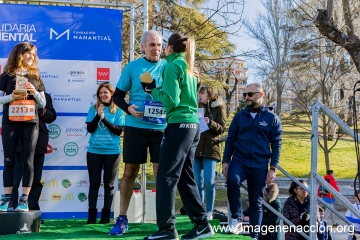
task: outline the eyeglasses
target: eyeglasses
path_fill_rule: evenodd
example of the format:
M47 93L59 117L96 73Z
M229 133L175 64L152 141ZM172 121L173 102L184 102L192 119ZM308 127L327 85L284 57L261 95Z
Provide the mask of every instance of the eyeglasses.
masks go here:
M295 188L301 191L307 191L301 187L299 187Z
M245 99L246 95L249 95L247 96L251 97L254 95L252 94L261 93L259 92L246 92L248 93L245 92L242 94Z

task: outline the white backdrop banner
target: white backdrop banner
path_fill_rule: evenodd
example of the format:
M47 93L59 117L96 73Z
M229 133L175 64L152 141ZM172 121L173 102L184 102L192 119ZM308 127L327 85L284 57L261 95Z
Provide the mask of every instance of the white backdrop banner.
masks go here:
M115 87L121 72L122 40L122 11L111 9L69 7L5 4L0 4L0 73L2 72L10 53L14 46L20 42L32 42L38 49L39 62L38 66L47 92L52 96L54 108L57 112L57 118L55 122L48 125L50 139L44 165L42 180L44 188L40 200L40 205L42 212L42 218L83 218L87 217L88 204L87 199L89 184L86 162L86 154L88 146L89 134L86 129L85 121L88 108L96 102L95 93L99 83L110 82ZM103 190L101 186L98 198L98 208L100 212L103 205ZM3 154L0 154L0 172L2 177L3 165ZM117 191L117 177L114 190ZM3 194L3 188L0 188L0 193ZM3 180L1 176L0 180L1 186Z

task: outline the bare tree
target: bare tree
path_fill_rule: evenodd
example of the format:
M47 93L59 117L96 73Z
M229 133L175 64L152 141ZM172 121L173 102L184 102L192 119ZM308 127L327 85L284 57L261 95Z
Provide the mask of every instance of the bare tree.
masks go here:
M203 84L213 86L218 92L225 94L226 109L226 113L228 118L230 115L231 107L231 103L234 96L237 90L237 84L242 80L244 80L248 77L244 77L241 79L238 78L234 72L235 64L237 59L233 58L229 58L224 62L222 66L209 65L206 71L210 79L203 80ZM236 99L237 102L241 99Z
M282 94L287 80L285 77L285 68L289 62L290 52L292 46L295 40L294 36L296 30L288 20L286 14L287 7L277 1L267 0L264 1L265 13L259 13L257 16L257 21L253 23L246 21L245 26L251 38L252 38L257 42L258 46L257 50L258 54L257 60L260 60L256 66L259 74L267 73L267 78L274 83L276 92L276 107L275 112L281 117L282 105Z
M342 0L341 3L342 16L338 18L338 22L335 22L332 13L325 9L318 9L314 15L313 21L319 32L329 40L342 47L348 52L352 60L356 66L359 71L359 61L360 43L359 38L356 34L354 25L354 21L359 21L358 17L360 12L359 3L358 1ZM333 1L327 1L328 9L332 9L333 5ZM306 14L312 14L312 11L310 11ZM343 25L343 27L338 27L339 25Z

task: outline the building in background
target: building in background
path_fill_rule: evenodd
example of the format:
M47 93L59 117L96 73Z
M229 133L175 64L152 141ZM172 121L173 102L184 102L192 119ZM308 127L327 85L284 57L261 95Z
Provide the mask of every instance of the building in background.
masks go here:
M240 59L234 58L225 58L223 59L215 60L211 62L209 71L207 72L211 80L221 81L222 87L219 92L221 96L226 104L226 110L229 117L229 113L237 110L239 103L242 98L243 91L247 84L247 80L248 78L247 73L248 69L245 65L245 61Z

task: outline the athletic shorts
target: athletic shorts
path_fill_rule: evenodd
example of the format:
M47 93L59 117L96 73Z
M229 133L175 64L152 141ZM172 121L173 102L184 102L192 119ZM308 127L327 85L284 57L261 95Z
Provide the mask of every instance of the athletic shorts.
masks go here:
M123 148L123 160L125 163L138 164L142 164L147 162L148 149L150 154L150 161L153 163L158 163L159 159L160 147L163 136L163 130L145 129L127 126L126 125L124 129Z

